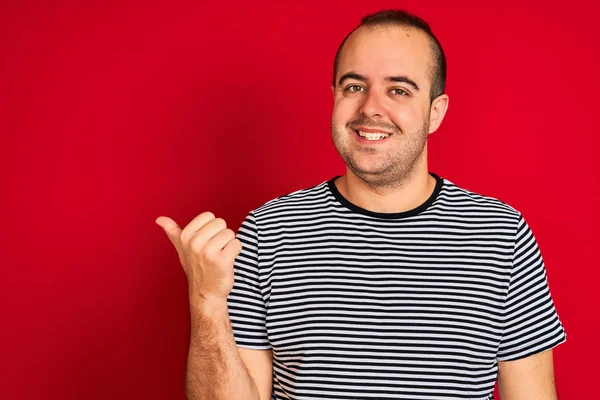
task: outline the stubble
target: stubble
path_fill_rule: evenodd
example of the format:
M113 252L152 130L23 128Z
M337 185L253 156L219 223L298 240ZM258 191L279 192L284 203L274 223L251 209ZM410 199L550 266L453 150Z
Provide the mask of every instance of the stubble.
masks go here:
M390 138L394 142L386 144L383 149L376 146L357 146L348 135L348 130L339 131L331 124L332 137L336 148L341 157L349 169L368 186L379 191L386 191L400 188L408 182L417 170L421 163L426 162L424 152L427 141L429 129L429 120L425 119L424 125L416 131L408 134L403 133L399 130ZM373 159L367 163L363 158Z

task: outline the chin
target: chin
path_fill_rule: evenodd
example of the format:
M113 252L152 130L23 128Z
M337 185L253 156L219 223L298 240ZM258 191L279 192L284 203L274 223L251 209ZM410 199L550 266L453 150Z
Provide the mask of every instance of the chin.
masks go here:
M378 176L393 173L394 167L388 160L384 159L376 159L370 155L366 157L354 157L348 160L346 164L356 175L373 176Z
M367 182L376 182L382 180L389 180L390 177L394 175L392 170L388 167L382 167L374 168L372 165L368 166L361 167L361 165L355 165L357 164L351 165L346 164L351 172L358 177Z

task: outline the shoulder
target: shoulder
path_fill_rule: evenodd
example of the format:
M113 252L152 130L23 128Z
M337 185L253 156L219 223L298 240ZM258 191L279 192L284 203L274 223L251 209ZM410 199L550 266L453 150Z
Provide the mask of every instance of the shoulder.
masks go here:
M305 210L312 207L321 207L326 202L329 195L328 181L324 181L313 186L282 195L271 200L251 211L255 218L263 218L276 215L280 213L286 213L294 210L299 211Z
M508 218L516 222L522 217L520 212L512 206L497 198L478 193L460 186L445 178L444 179L443 186L435 202L438 207L465 214L475 213L485 215Z

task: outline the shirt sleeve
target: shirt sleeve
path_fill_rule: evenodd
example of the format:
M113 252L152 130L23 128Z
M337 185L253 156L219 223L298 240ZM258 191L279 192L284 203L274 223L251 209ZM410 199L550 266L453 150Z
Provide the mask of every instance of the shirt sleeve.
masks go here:
M523 358L553 348L566 341L566 333L558 316L550 293L544 263L536 240L526 221L520 216L518 224L515 243L511 276L506 300L503 333L497 355L497 361L508 361Z
M254 215L250 213L241 225L236 236L242 243L242 250L235 260L234 265L234 285L228 297L228 309L236 344L241 347L256 349L271 349L267 336L266 323L266 307L265 298L261 286L259 268L258 239L258 231Z

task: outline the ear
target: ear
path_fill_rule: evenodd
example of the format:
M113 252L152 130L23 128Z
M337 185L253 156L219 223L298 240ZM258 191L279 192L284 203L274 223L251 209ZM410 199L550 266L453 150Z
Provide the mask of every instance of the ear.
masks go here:
M430 134L436 131L440 126L448 108L449 98L447 94L442 94L433 100L430 108L429 119L430 124L429 131Z

